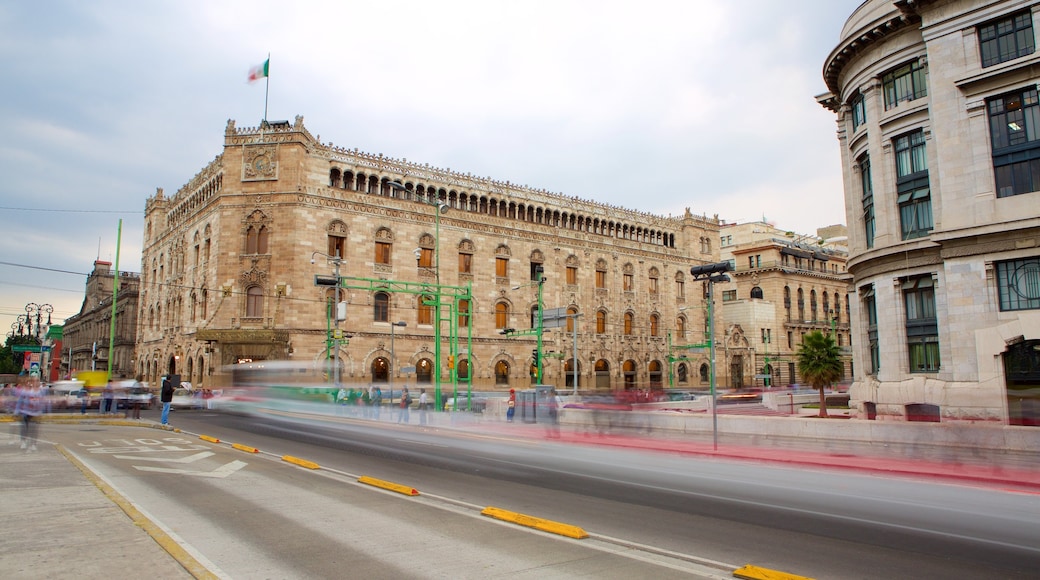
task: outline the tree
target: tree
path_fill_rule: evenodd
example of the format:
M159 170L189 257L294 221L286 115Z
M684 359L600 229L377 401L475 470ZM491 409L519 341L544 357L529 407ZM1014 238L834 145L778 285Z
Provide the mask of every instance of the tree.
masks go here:
M798 350L797 356L799 373L813 388L819 390L820 401L819 408L819 417L827 417L825 389L841 378L843 374L843 364L840 357L840 350L831 334L825 335L819 331L815 331L805 336Z
M40 343L33 337L16 335L14 336L8 336L5 345L0 350L0 374L17 374L23 370L24 353L13 353L12 345L36 345Z

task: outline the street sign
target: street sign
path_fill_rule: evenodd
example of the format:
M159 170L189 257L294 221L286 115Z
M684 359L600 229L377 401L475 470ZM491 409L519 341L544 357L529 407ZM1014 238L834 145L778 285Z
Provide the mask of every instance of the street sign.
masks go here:
M565 327L567 319L565 318L557 318L549 319L547 318L543 320L543 329L548 329Z
M315 286L324 286L333 287L337 286L337 279L335 276L319 275L315 275Z
M548 321L551 319L557 319L561 318L566 319L567 315L567 310L564 306L564 308L558 308L548 309L544 311L543 317L544 321Z

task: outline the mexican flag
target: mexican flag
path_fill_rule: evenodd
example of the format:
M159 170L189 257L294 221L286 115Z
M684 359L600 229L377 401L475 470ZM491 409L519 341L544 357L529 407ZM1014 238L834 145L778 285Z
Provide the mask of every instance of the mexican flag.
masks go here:
M269 76L269 58L262 63L262 64L254 66L249 70L248 79L250 83Z

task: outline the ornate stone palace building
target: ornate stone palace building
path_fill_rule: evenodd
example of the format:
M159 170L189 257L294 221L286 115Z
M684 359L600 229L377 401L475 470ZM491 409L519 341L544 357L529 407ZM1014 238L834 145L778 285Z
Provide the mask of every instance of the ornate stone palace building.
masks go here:
M868 0L850 16L822 71L829 92L816 99L836 114L849 228L849 270L854 280L853 313L855 376L851 390L853 402L866 417L1005 422L1014 425L1040 425L1040 101L1038 97L1040 58L1036 51L1036 25L1040 4L1033 0Z
M716 303L721 298L721 320L724 325L723 332L716 331L718 376L725 377L721 384L734 388L776 388L804 382L797 371L797 353L805 334L814 331L832 333L843 354L844 377L851 381L853 368L850 345L850 328L846 239L847 231L843 225L821 228L816 236L797 235L761 221L746 223L721 225L720 257L722 261L730 261L733 267L731 282L715 285Z
M116 275L111 262L97 260L87 279L84 300L79 313L65 320L63 331L62 376L70 376L79 371L100 370L110 370L110 376L114 379L135 378L137 366L134 359L135 355L140 276L134 272L118 272L119 287L116 296L116 320L114 340L109 340L112 335L113 291Z
M216 388L229 383L228 365L250 360L291 360L320 367L338 359L340 382L365 385L393 380L394 386L431 384L439 367L442 384L471 377L474 390L498 390L530 386L540 295L544 314L566 314L565 325L543 332L543 383L569 389L575 364L581 390L663 386L670 371L683 378L680 386L704 387L695 368L707 363L707 355L669 367L668 333L683 341L704 339L704 289L689 276L690 266L718 261L719 219L694 216L664 217L317 142L298 116L294 123L276 122L253 128L226 127L223 152L170 198L160 189L146 203L137 365L140 377L155 384L163 374L178 374L198 387ZM330 357L330 337L338 331L345 333ZM343 279L339 289L320 284L336 275ZM345 319L335 320L336 302L345 303ZM437 319L442 320L440 349L434 339ZM574 323L577 327L577 361L573 360Z

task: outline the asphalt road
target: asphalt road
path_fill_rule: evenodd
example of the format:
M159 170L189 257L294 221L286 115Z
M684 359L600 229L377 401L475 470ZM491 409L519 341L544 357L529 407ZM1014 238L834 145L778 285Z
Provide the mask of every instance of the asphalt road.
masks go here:
M69 434L68 446L100 465L131 498L144 497L161 520L232 577L249 577L262 569L320 577L367 558L375 575L486 577L503 570L531 570L533 561L514 562L516 550L532 536L550 543L524 553L537 559L573 543L498 525L488 534L486 522L471 516L479 506L494 506L580 526L605 546L647 546L630 554L632 561L608 550L565 558L601 567L596 577L647 576L629 567L659 551L683 556L653 566L680 573L676 561L690 564L685 572L710 574L712 561L722 569L747 563L817 578L1034 578L1040 558L1040 498L1032 493L919 479L891 478L831 470L811 469L564 444L543 438L541 430L419 429L344 418L323 423L262 421L203 411L175 411L173 424L193 435L161 445L183 445L182 457L217 451L205 464L212 475L187 474L194 466L120 459L136 455L127 451L100 452L106 447L133 446L133 440L114 445L106 431L103 444L93 445L90 433ZM323 466L321 471L286 469L283 463L256 460L197 439L197 433L256 447L269 454L300 456ZM419 488L426 512L395 497L351 484L361 474ZM398 563L415 556L445 568L409 570ZM141 470L149 464L179 471ZM507 553L509 564L493 567Z

